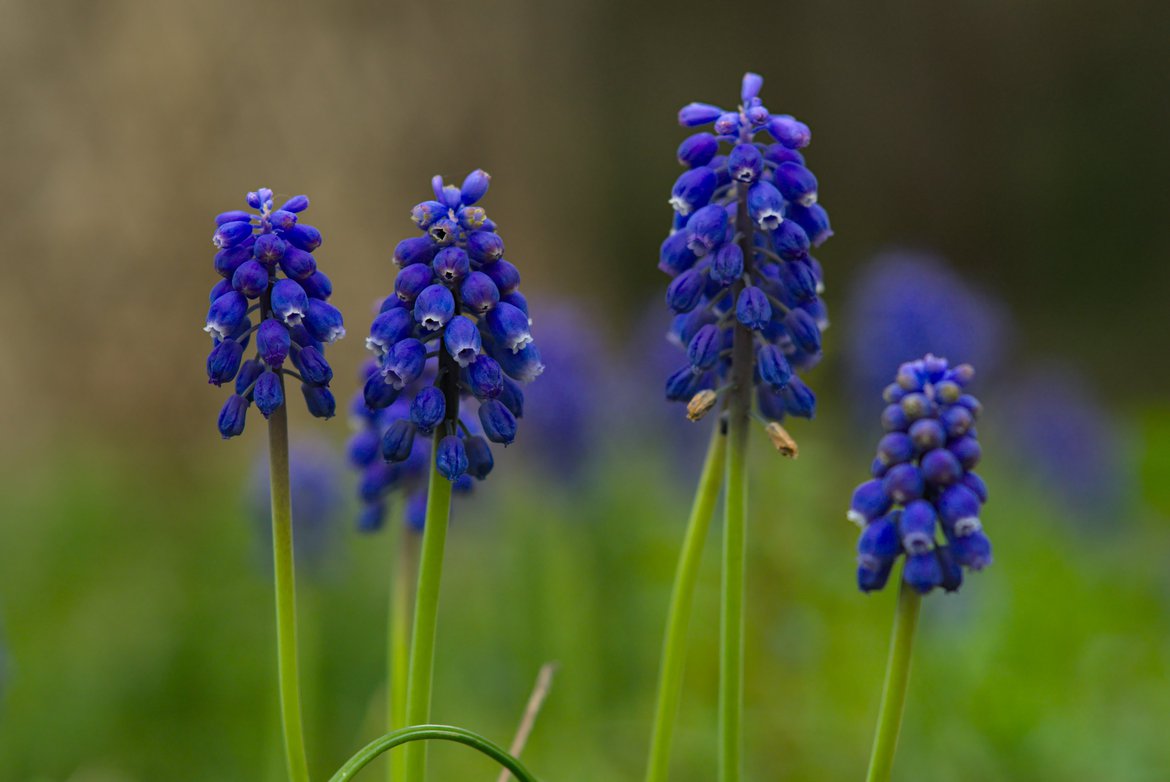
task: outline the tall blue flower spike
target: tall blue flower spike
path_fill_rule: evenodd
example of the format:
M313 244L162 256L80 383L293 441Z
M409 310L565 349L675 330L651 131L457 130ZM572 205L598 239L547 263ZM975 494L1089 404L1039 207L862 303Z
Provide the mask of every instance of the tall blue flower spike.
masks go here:
M980 402L966 391L975 373L968 363L951 368L946 360L929 354L922 359L900 365L895 381L885 389L881 424L886 433L879 442L871 470L872 478L856 488L847 517L863 528L858 543L858 586L864 591L882 590L898 557L905 555L904 581L922 595L938 587L955 592L963 581L963 569L980 570L992 563L992 547L981 526L980 511L987 498L987 487L974 471L982 455L974 424L982 411Z
M318 269L312 253L322 244L319 230L298 220L310 203L306 195L295 196L274 210L273 192L265 187L246 195L247 204L254 211L234 210L217 215L213 243L217 249L213 265L223 279L213 287L205 329L212 337L213 347L207 361L208 381L216 386L235 381L235 389L218 417L218 428L225 440L243 432L248 408L254 403L265 419L285 404L285 375L299 380L308 409L315 417L332 417L336 406L329 385L333 372L324 357L324 347L345 335L341 312L327 301L333 289L329 279ZM256 355L245 360L244 355L254 334ZM251 315L257 316L258 324L253 326Z
M823 290L821 265L809 253L832 235L828 215L818 200L817 182L801 152L811 139L809 128L789 115L769 113L758 96L763 79L749 72L744 78L740 105L734 112L695 102L679 110L679 123L687 128L713 124L713 132L698 132L681 142L677 159L687 169L676 181L669 201L675 211L671 232L661 246L659 268L671 277L665 300L676 316L669 337L686 351L687 361L666 379L666 396L671 401L689 402L688 413L693 420L708 412L730 381L732 332L737 322L752 330L754 336L756 405L763 418L776 423L788 416L812 418L816 399L795 372L812 367L821 358L821 332L828 327L827 310L819 297ZM746 215L737 215L737 200L746 191Z
M439 472L461 489L485 478L494 466L488 440L506 446L513 441L524 404L520 384L534 380L544 369L531 333L527 302L519 290L519 272L504 257L504 245L493 222L477 204L487 192L490 176L478 169L467 176L461 188L445 184L439 175L431 180L435 199L415 205L410 216L424 235L402 240L392 256L399 269L392 294L384 300L366 343L376 358L366 375L360 404L366 409L356 438L368 449L378 431L380 459L372 458L364 467L382 476L371 484L365 527L377 528L383 512L371 506L403 476L416 457L426 471L432 457ZM438 433L438 449L432 454L428 440Z

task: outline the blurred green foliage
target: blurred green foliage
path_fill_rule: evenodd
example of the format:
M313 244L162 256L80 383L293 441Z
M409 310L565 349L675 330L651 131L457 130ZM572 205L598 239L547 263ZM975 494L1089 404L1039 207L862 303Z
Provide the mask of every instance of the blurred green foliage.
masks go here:
M0 485L8 519L0 565L8 660L0 725L0 778L16 780L280 779L270 583L258 522L242 511L241 447L183 472L144 458L105 455L89 446L71 453L57 468ZM987 472L993 495L984 520L996 544L997 562L954 596L934 595L925 604L897 773L900 779L1159 780L1170 763L1162 716L1170 710L1170 593L1163 563L1169 533L1151 517L1081 520L1074 526L995 468L994 454ZM666 600L689 497L688 479L651 449L612 447L583 486L570 490L538 480L516 460L473 497L456 502L440 623L435 715L507 744L541 662L557 660L561 668L525 757L536 773L549 780L637 779L642 770ZM754 779L849 780L863 773L876 708L893 604L892 591L864 597L852 585L853 528L842 517L849 490L865 467L830 426L801 432L802 457L786 463L757 441L753 459L748 658L749 772ZM301 575L302 646L310 756L320 778L380 730L385 604L391 558L389 535L359 536L344 517L335 531L342 540L327 568ZM697 595L674 779L704 781L712 775L718 573L715 529ZM490 779L497 773L483 759L455 746L433 749L434 779ZM1160 449L1147 454L1148 470L1164 470Z

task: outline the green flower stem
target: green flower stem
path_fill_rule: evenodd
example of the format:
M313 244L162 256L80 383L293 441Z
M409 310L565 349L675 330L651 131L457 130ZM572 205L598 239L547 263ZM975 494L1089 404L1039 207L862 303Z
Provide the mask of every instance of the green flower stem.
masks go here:
M681 695L686 653L686 643L695 587L704 545L722 483L727 440L720 420L716 420L702 470L676 570L661 657L658 685L658 695L645 782L663 782L668 776L670 752L675 722Z
M744 608L746 581L746 527L747 493L746 456L752 405L753 353L753 332L737 322L733 331L732 361L727 406L728 447L726 462L720 629L720 678L718 712L718 782L740 782L743 768L744 634ZM746 191L739 196L736 222L745 258L751 258L754 250L754 227L747 210ZM733 287L733 297L736 301L746 285L742 280Z
M292 782L308 782L309 778L305 748L299 681L296 619L295 574L290 500L288 438L286 404L282 406L269 417L269 455L274 557L278 670L282 722L288 772Z
M900 588L875 737L866 782L887 782L890 778L902 720L910 669L913 643L922 597L899 578Z
M398 730L378 738L360 750L343 765L329 782L347 782L355 777L357 773L383 752L400 745L413 742L408 749L424 745L416 743L425 740L444 740L466 745L491 758L513 774L519 782L539 782L519 761L497 745L477 734L459 727L436 725L419 725Z
M398 502L391 517L397 528L397 541L389 603L387 674L388 701L387 706L387 730L391 731L406 726L406 699L409 671L410 592L418 565L418 536L406 523L403 513L403 503ZM401 782L405 779L405 756L402 751L388 753L389 780Z
M413 625L410 641L409 676L406 706L406 721L408 725L422 725L428 722L430 713L438 601L444 550L450 511L451 483L438 472L434 456L437 452L443 429L439 427L436 431L433 442L426 511ZM426 747L422 744L412 744L405 749L405 782L421 782L425 779Z

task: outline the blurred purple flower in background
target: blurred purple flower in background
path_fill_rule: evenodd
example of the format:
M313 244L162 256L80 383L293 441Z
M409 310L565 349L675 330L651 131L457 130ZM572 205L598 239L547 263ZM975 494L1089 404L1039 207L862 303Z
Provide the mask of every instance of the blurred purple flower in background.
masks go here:
M1096 399L1086 380L1071 367L1040 367L1013 382L1002 403L1004 429L996 433L1004 442L1016 473L1035 483L1045 495L1060 501L1066 511L1081 518L1108 513L1110 521L1128 514L1118 513L1132 489L1136 489L1135 465L1127 452L1120 423L1110 410Z
M341 485L341 456L327 443L320 441L293 442L290 449L289 462L293 532L296 543L295 554L297 567L306 567L311 572L319 570L329 557L336 535L338 517L344 501ZM268 560L271 556L271 512L269 490L269 468L266 453L255 460L245 498L247 512L257 529L258 549Z
M978 366L983 380L993 379L1005 353L1010 321L1002 304L974 289L935 255L907 250L892 250L878 254L854 276L846 301L844 352L848 393L859 415L868 415L873 399L888 382L889 368L929 353L946 357L952 364L969 363Z

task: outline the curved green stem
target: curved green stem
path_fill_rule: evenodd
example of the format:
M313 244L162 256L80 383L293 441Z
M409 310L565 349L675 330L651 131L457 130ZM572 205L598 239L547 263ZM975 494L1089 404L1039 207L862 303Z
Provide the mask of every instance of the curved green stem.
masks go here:
M661 782L667 778L674 727L681 695L686 653L686 643L695 587L704 545L722 482L727 439L720 420L716 420L697 488L676 570L662 651L658 683L658 695L645 782Z
M431 465L413 625L410 642L409 676L406 706L406 721L408 725L421 725L428 722L430 715L438 600L451 497L451 483L438 472L434 457L443 431L442 426L436 430L432 451ZM426 758L426 746L421 744L413 744L405 749L405 782L421 782L425 778Z
M900 588L875 737L866 782L887 782L890 778L902 720L909 676L913 643L921 601L921 596L900 579Z
M521 782L537 782L536 778L519 761L497 745L475 733L458 727L437 725L419 725L398 730L378 738L356 753L335 773L329 782L347 782L381 753L399 745L426 740L444 740L462 744L478 751L500 764L509 771ZM409 748L426 745L413 744Z
M410 594L418 559L418 537L407 525L401 511L402 503L397 503L396 513L391 516L397 529L397 545L390 592L387 649L387 730L391 731L406 726L406 700L409 670ZM389 753L388 774L391 782L402 782L405 778L405 757L403 751Z
M269 417L269 453L275 584L278 670L282 722L288 772L292 782L308 782L309 776L304 744L299 683L296 619L295 576L291 514L287 421L286 406L282 406Z

